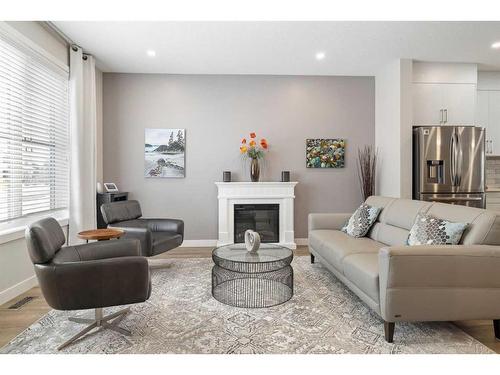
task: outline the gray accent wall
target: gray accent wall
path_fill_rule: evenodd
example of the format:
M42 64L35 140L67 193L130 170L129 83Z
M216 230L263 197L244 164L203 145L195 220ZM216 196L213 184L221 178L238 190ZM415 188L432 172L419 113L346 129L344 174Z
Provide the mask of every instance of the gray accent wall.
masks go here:
M295 233L297 238L307 238L307 215L312 212L351 212L362 202L357 173L357 148L374 144L375 104L375 84L372 77L191 75L132 74L103 73L103 164L104 182L116 182L120 190L130 192L130 198L139 200L145 217L170 217L184 219L186 240L217 239L217 191L214 181L221 181L223 170L231 170L235 181L249 181L249 169L241 160L239 153L240 140L252 131L267 139L270 145L261 181L279 181L281 170L291 170L291 180L297 181L295 207ZM144 128L186 128L186 177L181 179L144 178ZM305 158L305 138L346 138L346 167L342 169L307 169Z

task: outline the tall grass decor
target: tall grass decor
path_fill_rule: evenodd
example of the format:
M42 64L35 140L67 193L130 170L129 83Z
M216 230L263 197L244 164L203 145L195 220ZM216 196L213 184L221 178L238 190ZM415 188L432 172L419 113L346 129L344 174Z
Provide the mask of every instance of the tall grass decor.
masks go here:
M358 174L360 182L361 191L364 201L370 196L375 194L376 172L377 154L377 150L372 146L366 146L362 149L358 147Z

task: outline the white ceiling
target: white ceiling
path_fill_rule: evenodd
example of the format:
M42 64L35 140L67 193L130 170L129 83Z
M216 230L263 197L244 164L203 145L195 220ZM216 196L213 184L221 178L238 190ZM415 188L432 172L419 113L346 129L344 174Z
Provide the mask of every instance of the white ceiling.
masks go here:
M63 32L99 60L101 69L110 72L192 74L267 74L290 75L374 75L380 66L395 58L410 58L418 60L479 63L481 70L500 70L500 50L490 49L491 42L500 41L500 22L280 22L66 22L53 22ZM316 61L315 53L322 50L327 54L324 60ZM148 49L156 50L156 58L145 55Z

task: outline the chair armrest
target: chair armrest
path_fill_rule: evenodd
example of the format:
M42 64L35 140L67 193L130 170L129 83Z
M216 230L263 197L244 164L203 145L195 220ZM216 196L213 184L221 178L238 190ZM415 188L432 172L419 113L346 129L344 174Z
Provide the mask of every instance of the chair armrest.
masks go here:
M334 213L330 214L326 213L312 213L308 215L308 229L309 231L322 229L339 230L341 229L352 215L348 213Z
M160 232L165 231L174 232L182 235L183 237L184 231L184 221L176 219L156 218L149 218L147 219L141 219L147 222L147 226L151 231L156 232Z
M149 298L150 290L150 277L148 261L145 257L139 256L115 258L56 264L36 264L35 269L43 294L50 306L57 309L63 310L86 309L121 305L142 302Z
M152 236L152 232L149 228L145 227L133 227L125 226L121 227L118 222L111 227L113 228L120 229L124 231L124 233L119 241L131 239L136 239L140 241L140 247L141 249L140 254L146 256L150 256L152 251L152 245L153 241Z
M489 288L500 287L500 247L496 246L480 245L465 246L461 245L451 246L424 246L399 246L382 248L379 253L380 288L428 287L491 287Z
M118 241L114 240L93 242L91 243L73 246L69 246L64 249L66 251L73 251L77 253L77 257L82 261L104 259L121 257L140 256L141 254L140 241L136 239L126 239Z

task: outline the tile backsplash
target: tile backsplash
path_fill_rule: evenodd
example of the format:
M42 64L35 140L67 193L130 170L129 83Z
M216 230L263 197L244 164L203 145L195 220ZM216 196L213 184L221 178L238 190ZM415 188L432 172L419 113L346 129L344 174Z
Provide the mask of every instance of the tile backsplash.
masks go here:
M500 156L487 156L486 159L486 166L485 170L486 178L486 186L491 188L492 187L500 187Z

